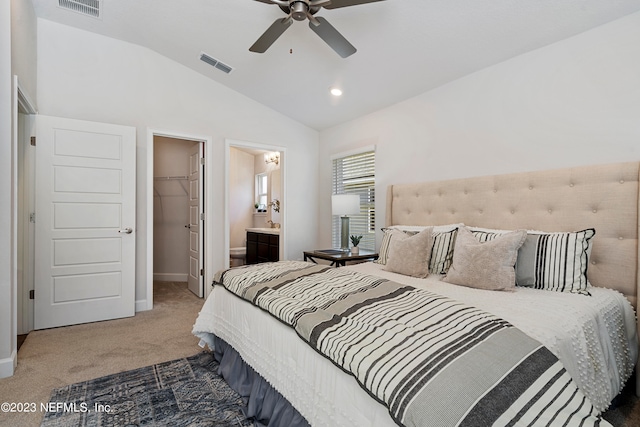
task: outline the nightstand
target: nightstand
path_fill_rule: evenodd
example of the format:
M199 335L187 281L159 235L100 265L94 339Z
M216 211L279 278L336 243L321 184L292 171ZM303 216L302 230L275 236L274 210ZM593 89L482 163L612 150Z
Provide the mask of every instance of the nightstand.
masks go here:
M347 261L372 261L378 258L378 253L376 252L360 249L358 254L353 254L350 252L342 252L341 250L331 249L318 249L320 250L306 251L303 252L304 258L304 262L308 260L314 263L317 263L316 259L320 259L330 261L332 266L338 267L341 266L345 266Z

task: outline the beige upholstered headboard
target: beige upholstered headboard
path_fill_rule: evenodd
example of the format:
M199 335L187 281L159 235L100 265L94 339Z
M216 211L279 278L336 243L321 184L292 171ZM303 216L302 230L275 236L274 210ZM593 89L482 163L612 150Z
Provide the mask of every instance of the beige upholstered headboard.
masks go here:
M514 229L522 228L549 231L576 231L588 228L596 229L588 273L589 280L595 286L602 286L620 290L636 308L640 281L638 269L639 262L638 245L639 219L639 162L624 163L492 176L413 184L389 185L387 197L386 225L439 225L457 223L489 228Z

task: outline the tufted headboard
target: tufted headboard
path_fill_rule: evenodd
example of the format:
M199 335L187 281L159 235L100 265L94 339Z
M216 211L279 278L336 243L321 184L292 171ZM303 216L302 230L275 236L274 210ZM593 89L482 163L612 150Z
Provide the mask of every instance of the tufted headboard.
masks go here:
M387 200L386 225L440 225L458 223L488 228L509 229L522 228L549 231L576 231L588 228L596 229L588 273L589 280L595 286L603 286L618 290L626 296L636 308L640 285L638 244L639 222L639 162L624 163L461 179L424 183L392 185L388 187Z

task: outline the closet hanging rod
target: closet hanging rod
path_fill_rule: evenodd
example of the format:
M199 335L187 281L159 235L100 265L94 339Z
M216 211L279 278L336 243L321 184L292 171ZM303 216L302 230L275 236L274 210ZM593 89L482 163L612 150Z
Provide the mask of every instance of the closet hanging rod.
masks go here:
M190 178L187 176L156 176L155 175L154 180L187 180Z

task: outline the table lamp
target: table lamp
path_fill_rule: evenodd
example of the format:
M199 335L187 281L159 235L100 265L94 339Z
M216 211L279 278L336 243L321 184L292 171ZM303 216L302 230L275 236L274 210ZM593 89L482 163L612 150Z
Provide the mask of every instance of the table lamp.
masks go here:
M341 249L347 253L349 250L349 219L348 215L359 214L360 212L360 196L352 194L340 194L338 195L332 195L332 215L341 215Z

